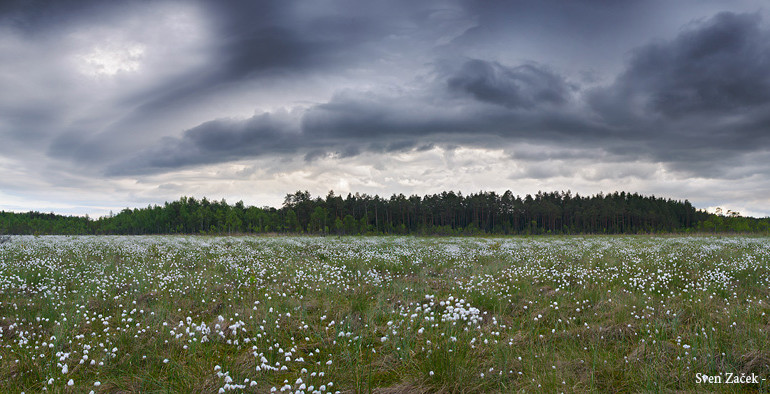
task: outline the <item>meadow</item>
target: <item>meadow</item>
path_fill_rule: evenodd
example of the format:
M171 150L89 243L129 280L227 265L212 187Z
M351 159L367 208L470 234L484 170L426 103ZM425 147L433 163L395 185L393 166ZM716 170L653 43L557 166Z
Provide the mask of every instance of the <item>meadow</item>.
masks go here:
M0 246L0 392L298 392L305 393L350 392L667 392L671 391L770 392L770 239L757 237L552 236L503 238L104 236L15 236ZM758 377L758 383L727 383L728 375ZM701 376L721 377L723 384L699 382Z

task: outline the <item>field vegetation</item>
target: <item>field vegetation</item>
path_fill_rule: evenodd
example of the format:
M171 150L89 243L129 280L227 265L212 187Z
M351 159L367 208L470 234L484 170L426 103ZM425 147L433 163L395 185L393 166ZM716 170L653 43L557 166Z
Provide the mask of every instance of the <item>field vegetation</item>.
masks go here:
M754 237L573 236L500 238L105 236L14 236L0 246L0 392L383 392L580 392L769 391L770 381L737 385L709 385L696 382L696 373L715 375L727 373L770 375L770 239Z

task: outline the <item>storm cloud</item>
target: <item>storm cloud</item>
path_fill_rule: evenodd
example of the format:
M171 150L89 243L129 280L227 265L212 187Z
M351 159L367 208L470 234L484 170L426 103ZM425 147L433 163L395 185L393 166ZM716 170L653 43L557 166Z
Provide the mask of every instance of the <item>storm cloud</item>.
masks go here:
M466 62L458 73L447 80L448 87L452 90L469 94L481 101L500 105L510 108L524 108L528 109L549 104L556 105L564 104L569 98L570 87L562 77L534 65L522 65L514 67L506 67L495 62L490 62L474 59Z
M376 193L432 191L436 188L505 190L523 184L592 193L611 188L689 199L703 207L730 204L758 215L770 212L748 184L761 191L770 188L770 168L762 164L770 154L770 35L761 2L610 2L582 0L571 2L514 1L505 3L404 1L361 4L353 1L291 2L66 2L10 1L0 5L0 89L8 94L0 96L0 170L9 175L0 180L0 198L12 199L9 209L27 206L39 209L50 187L59 200L77 201L76 193L86 193L108 205L176 198L167 193L217 193L224 183L257 182L263 196L309 188L318 193L357 186ZM692 185L743 182L728 196ZM679 184L696 195L677 195L675 184ZM321 167L332 177L318 176ZM93 204L80 202L84 212Z
M634 50L628 69L621 75L613 88L629 102L639 97L645 104L645 110L670 118L679 118L687 116L722 116L749 111L770 102L770 33L761 27L759 14L743 14L721 13L708 20L695 23L672 41L647 45Z
M675 168L686 168L701 174L726 171L730 168L724 160L728 160L735 164L736 157L751 152L763 152L770 148L768 113L770 100L770 32L762 24L759 14L720 13L711 18L691 23L673 39L651 43L633 50L625 70L608 86L596 89L588 94L588 102L608 125L617 129L644 136L645 149L656 159L673 163Z

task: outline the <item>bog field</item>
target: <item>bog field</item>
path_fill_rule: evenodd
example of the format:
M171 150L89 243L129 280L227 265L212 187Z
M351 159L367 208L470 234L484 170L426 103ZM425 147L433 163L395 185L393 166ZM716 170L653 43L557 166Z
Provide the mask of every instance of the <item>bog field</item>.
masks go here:
M671 392L675 391L770 392L770 239L751 237L652 237L648 236L487 238L348 237L16 236L0 246L0 392L207 392L394 393L417 392Z

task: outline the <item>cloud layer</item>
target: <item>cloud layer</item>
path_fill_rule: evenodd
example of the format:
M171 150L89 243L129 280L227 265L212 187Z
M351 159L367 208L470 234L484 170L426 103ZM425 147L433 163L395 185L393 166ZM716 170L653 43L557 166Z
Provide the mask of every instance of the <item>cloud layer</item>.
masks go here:
M8 2L0 10L0 90L13 93L0 96L0 168L7 174L0 187L11 202L6 209L44 209L45 194L71 203L73 212L89 211L91 205L108 206L162 201L176 194L219 193L224 183L238 184L248 178L272 204L293 189L344 189L357 185L375 193L409 192L428 193L440 187L457 190L512 189L526 183L528 189L578 189L585 193L621 189L689 199L698 206L731 205L757 215L770 214L763 190L770 188L770 132L770 33L759 3L748 1L717 5L694 1L615 4L585 0L559 4L526 1L484 5L474 2L391 2L374 6L345 1L287 3L283 2L128 2L118 5L84 1L64 7L46 2ZM337 178L290 178L286 174L315 174L320 167ZM248 195L255 187L227 190L227 196ZM704 185L734 184L730 195ZM472 152L477 156L455 162L456 152ZM651 18L653 24L637 23L639 15ZM268 162L272 170L252 170ZM411 174L405 181L394 174Z

